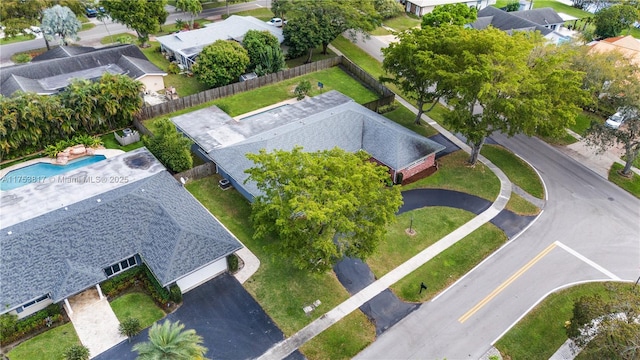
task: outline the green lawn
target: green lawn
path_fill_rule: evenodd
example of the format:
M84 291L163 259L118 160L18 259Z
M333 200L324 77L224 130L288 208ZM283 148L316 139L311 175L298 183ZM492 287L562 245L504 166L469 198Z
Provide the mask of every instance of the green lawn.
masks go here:
M388 112L383 115L391 120L423 136L427 137L435 135L438 133L436 130L429 125L423 122L420 124L415 124L416 115L408 109L402 105L396 102L398 106L395 110Z
M88 22L84 22L86 23L82 23L80 31L85 31L94 28L96 25L94 23Z
M270 9L265 7L255 9L238 12L235 12L231 15L248 16L252 16L264 21L267 21L274 17L274 16ZM226 15L223 15L223 18L226 18Z
M332 43L333 46L345 55L349 59L371 75L376 78L380 77L383 73L381 63L367 53L349 40L342 36L338 36Z
M579 135L584 136L586 132L590 127L593 121L600 122L604 122L603 118L595 114L588 112L583 111L577 115L575 122L576 123L569 128L575 132Z
M117 141L113 132L108 134L101 136L101 140L105 148L110 149L115 149L122 150L126 152L139 148L144 146L143 142L141 141L131 144L125 146L121 146Z
M384 28L385 26L394 30L394 31L401 32L414 27L420 26L421 22L421 19L414 16L411 16L405 13L404 13L396 17L385 20L383 22L384 27L379 27L370 33L375 36L383 35L387 35L392 33Z
M560 13L564 13L572 16L578 18L589 17L593 17L593 14L556 1L550 0L535 0L533 3L533 8L544 8L549 7L553 8L556 12Z
M164 311L158 307L150 296L141 292L131 292L123 295L113 300L110 304L117 318L121 322L129 317L136 318L140 321L141 327L143 329L148 327L165 316Z
M499 193L500 189L500 183L497 177L487 168L479 162L473 167L468 165L467 162L469 155L463 151L459 150L439 159L439 168L437 172L428 177L407 185L402 186L402 191L415 188L440 188L454 190L464 192L481 197L490 201L495 200Z
M327 49L327 54L322 54L322 46L318 46L313 50L312 57L311 61L313 62L335 57L335 53L329 49ZM286 64L288 68L293 68L305 64L307 58L307 54L297 58L291 59L286 60Z
M629 178L622 176L617 172L620 171L625 167L622 164L614 163L609 171L608 179L623 189L627 191L640 199L640 175L633 173L633 177Z
M66 323L36 336L18 345L7 354L8 358L12 360L40 360L63 359L64 351L69 347L75 344L81 344L72 323Z
M481 150L481 154L486 157L506 174L510 181L518 186L531 195L540 199L544 199L544 187L539 177L533 168L532 168L524 161L508 150L498 145L485 144Z
M218 175L191 182L186 185L187 189L215 216L253 252L261 259L261 265L256 274L243 285L253 295L286 336L290 336L312 321L348 298L350 296L332 272L321 274L312 274L295 269L266 243L253 239L253 229L249 219L250 211L250 204L235 190L221 191L216 184L220 178ZM305 354L332 354L336 351L340 352L339 358L351 358L375 337L375 328L360 311L353 313L349 321L341 321L339 330L333 330L325 335L317 337L304 345ZM302 308L319 299L323 304L310 316L306 316ZM342 344L340 349L334 349L338 341Z
M35 36L31 34L28 34L24 35L19 35L7 38L6 37L1 39L0 40L0 45L4 45L19 42L35 39Z
M473 268L489 255L495 251L507 241L506 235L498 228L490 223L486 223L476 230L450 247L416 270L395 284L391 286L392 291L404 301L415 302L424 302L439 293ZM429 288L420 294L418 285L423 281Z
M366 260L377 279L395 268L473 218L474 214L464 210L447 207L425 207L398 215L396 223L388 227L385 239L379 246L374 255ZM412 236L405 232L411 226L416 234Z
M540 213L540 209L517 194L512 192L510 196L509 200L505 208L506 209L515 213L519 215L529 216L536 215Z
M632 288L630 284L608 283L589 283L575 286L550 295L530 312L521 320L495 344L504 357L516 360L520 359L535 360L547 360L567 339L565 323L572 318L573 303L581 297L598 294L605 299L610 298L612 293Z
M117 33L110 36L107 36L101 39L100 43L104 45L112 44L116 43L118 38L122 37L126 37L130 39L131 43L135 43L137 39L137 36L126 32L122 33Z

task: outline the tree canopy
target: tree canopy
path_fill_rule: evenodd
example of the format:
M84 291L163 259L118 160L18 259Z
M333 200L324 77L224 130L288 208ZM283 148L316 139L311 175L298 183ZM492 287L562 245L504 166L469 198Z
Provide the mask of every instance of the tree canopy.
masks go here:
M170 170L176 173L182 172L190 169L193 165L193 161L190 150L191 141L178 132L174 124L167 118L162 118L154 123L155 129L154 136L143 138L145 146Z
M250 61L247 51L241 45L234 41L226 40L218 40L211 44L205 47L198 56L196 61L192 68L198 79L208 86L213 87L217 87L226 85L230 83L238 81L240 75L244 73Z
M413 62L406 60L406 68L392 71L397 82L407 82L405 86L416 93L428 87L433 89L426 99L435 99L442 96L453 110L445 114L444 122L453 130L464 135L472 149L469 163L475 163L486 138L496 130L510 136L519 133L555 136L561 133L575 118L586 98L582 89L582 73L570 69L568 59L569 49L564 47L546 46L538 34L516 32L511 35L494 28L482 30L468 29L458 26L445 25L438 28L428 27L421 30L415 30L402 37L400 43L407 42ZM388 64L386 68L393 68L393 64ZM416 73L421 76L414 80Z
M148 334L149 342L139 343L133 346L133 350L138 353L137 359L142 360L173 359L203 359L208 350L203 344L203 338L192 329L184 330L184 325L177 322L172 322L166 319L162 324L154 323L150 329Z
M384 182L390 178L386 168L369 161L369 155L361 151L353 154L337 148L309 153L296 146L292 151L279 150L269 153L262 149L259 154L247 154L248 158L254 162L255 166L245 171L250 175L248 181L255 181L262 194L256 197L252 205L252 218L255 229L254 238L272 241L282 256L288 258L296 268L317 272L325 272L346 255L363 259L372 254L378 244L384 237L387 225L395 220L395 213L403 202L398 187L387 188Z
M326 53L328 44L345 32L354 40L358 33L366 33L376 28L380 21L380 17L370 0L327 0L319 1L293 0L288 8L288 23L283 30L286 44L290 46L290 53L294 56L308 52L308 63L311 58L313 49L319 45L323 45L323 53Z
M68 45L69 40L78 40L77 34L82 25L71 9L67 7L63 7L59 5L54 6L44 10L41 28L45 36L49 37L50 41L54 39L54 36L58 36L59 40L62 45Z
M113 20L122 24L137 32L139 43L143 46L147 43L150 34L158 31L160 27L166 20L168 14L164 7L165 7L167 0L158 0L154 1L142 0L130 0L126 1L116 0L101 0L100 3L105 9L107 13Z
M247 51L250 61L248 68L249 71L255 71L260 76L270 73L273 73L284 69L286 65L284 55L281 50L279 41L274 35L267 31L249 30L245 35L243 41L243 46Z
M404 7L398 1L394 0L374 0L374 7L381 17L383 19L388 19L393 17L398 16L404 13Z
M176 0L176 9L190 13L190 29L193 29L193 25L195 17L202 11L202 4L200 0Z
M436 5L433 11L424 15L422 19L422 27L432 26L433 27L439 27L446 24L462 26L466 24L474 22L477 18L477 8L468 6L464 3L458 3L454 4Z
M640 18L640 14L638 10L631 5L621 4L604 8L595 14L595 35L604 38L614 37L621 34L622 30L630 28L632 24Z

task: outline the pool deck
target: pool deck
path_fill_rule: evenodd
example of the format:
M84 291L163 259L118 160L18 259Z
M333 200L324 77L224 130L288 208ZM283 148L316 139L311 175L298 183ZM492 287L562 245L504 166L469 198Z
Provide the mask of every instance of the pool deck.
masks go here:
M45 179L41 182L29 184L15 189L0 192L0 228L5 228L95 196L125 185L148 177L166 169L145 147L125 153L118 150L107 150L97 151L96 154L105 155L107 159L66 173ZM43 160L37 159L19 164L21 168ZM7 171L13 170L18 167L10 167Z
M9 172L35 164L40 163L54 164L55 159L48 157L40 157L42 158L33 159L22 162L0 170L0 179L2 178ZM115 149L96 149L94 155L102 155L108 158L116 156L124 153L124 151ZM82 159L81 157L76 159Z

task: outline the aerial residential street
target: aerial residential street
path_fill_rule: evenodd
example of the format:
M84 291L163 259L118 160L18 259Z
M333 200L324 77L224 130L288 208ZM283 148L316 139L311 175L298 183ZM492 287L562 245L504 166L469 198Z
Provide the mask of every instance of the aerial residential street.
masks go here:
M479 358L487 351L495 340L545 295L557 288L584 281L621 280L634 281L640 274L640 201L540 140L523 136L508 138L497 134L494 139L529 161L541 174L547 186L548 200L544 213L527 231L507 245L439 297L421 307L379 338L369 347L358 355L359 359L403 358Z
M78 44L83 45L92 46L102 38L111 34L115 34L130 31L126 26L106 20L106 29L103 22L99 21L94 17L90 20L97 25L93 28L79 33L80 40ZM42 48L46 46L43 38L9 44L0 46L0 66L10 65L11 56L16 53ZM249 2L229 5L229 13L232 13L254 9L261 7L270 7L270 0L257 0ZM176 12L173 7L168 6L169 15L165 24L173 24L178 19L186 19L190 16L182 12ZM227 10L225 6L217 8L206 9L201 12L199 17L202 18L226 14Z

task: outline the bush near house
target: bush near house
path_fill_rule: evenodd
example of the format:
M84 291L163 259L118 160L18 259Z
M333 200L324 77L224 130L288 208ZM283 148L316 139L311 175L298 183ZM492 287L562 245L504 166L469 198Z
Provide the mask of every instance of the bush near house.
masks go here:
M168 290L160 285L146 265L142 265L126 271L118 275L107 280L100 284L103 293L110 298L114 298L125 291L134 286L141 285L146 291L161 308L165 308L169 301L177 304L182 302L182 295L181 291L177 285L172 285Z
M52 304L42 310L22 319L18 320L16 315L8 314L4 314L0 316L0 345L6 345L25 337L33 335L45 329L63 324L65 322L62 314L62 310L60 304Z

